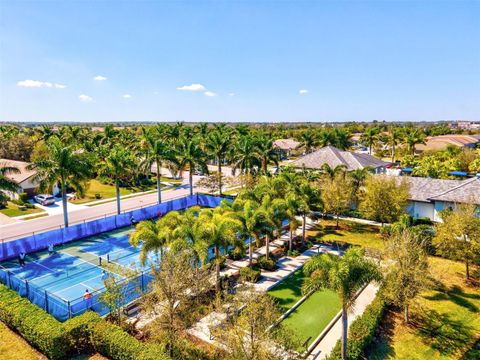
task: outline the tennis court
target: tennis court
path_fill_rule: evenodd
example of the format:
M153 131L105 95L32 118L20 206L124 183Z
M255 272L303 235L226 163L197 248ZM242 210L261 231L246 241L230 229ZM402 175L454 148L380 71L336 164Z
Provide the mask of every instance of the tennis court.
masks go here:
M149 271L154 263L154 259L148 259L145 265L140 264L140 251L129 244L129 234L134 230L133 226L100 234L59 246L54 249L55 253L50 255L47 251L38 252L26 255L25 266L21 267L17 259L13 259L0 263L1 267L7 271L11 285L15 285L15 281L19 280L17 292L23 293L33 301L51 309L55 305L64 309L59 311L62 318L76 315L90 308L100 313L105 313L107 309L102 305L99 296L104 291L106 278L112 277L116 279L118 283L124 283L125 298L130 298L129 293L135 293L139 295L137 287L144 291L151 278ZM87 289L92 296L91 300L84 299L84 294ZM132 278L139 278L135 285L130 284ZM122 268L128 269L127 273Z

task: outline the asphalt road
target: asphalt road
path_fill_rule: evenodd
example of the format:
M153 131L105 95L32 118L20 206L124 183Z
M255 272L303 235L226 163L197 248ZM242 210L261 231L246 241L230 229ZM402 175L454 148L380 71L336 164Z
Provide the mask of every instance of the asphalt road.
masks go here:
M50 230L62 227L64 222L63 218L63 214L58 214L14 223L0 226L0 241L9 241L36 233L44 232ZM72 225L116 214L116 202L112 201L107 203L80 209L69 212L69 224ZM157 192L153 193L121 200L121 211L127 211L155 204L157 203ZM162 192L162 201L182 197L189 194L189 187L185 185L180 187ZM194 192L199 190L194 187Z

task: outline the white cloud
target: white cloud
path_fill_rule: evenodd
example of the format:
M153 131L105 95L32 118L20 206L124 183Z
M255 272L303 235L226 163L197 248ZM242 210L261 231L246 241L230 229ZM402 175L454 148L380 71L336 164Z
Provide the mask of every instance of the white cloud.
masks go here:
M190 91L203 91L207 89L201 84L195 83L194 83L190 85L186 85L179 87L177 87L177 90Z
M232 93L227 94L230 96L235 96L235 93L232 92Z
M304 95L308 93L309 91L305 89L301 89L299 92L300 95Z
M52 88L63 89L67 87L66 85L56 83L46 82L35 80L25 80L17 82L17 86L24 87L30 87L39 88L43 87Z
M89 102L93 101L93 98L87 95L83 94L82 94L78 96L79 100L83 102Z
M107 80L107 77L105 77L101 75L98 75L94 77L94 80L99 81L103 81Z
M205 93L204 91L204 95L208 97L214 97L218 95L214 92L210 91L206 91Z
M124 94L122 97L126 99L128 99L132 97L130 94Z

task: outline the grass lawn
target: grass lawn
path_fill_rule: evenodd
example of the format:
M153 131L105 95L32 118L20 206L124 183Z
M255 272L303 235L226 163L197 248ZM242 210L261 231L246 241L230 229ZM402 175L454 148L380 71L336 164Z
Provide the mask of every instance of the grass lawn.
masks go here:
M313 228L309 231L307 231L307 235L312 237L319 241L329 243L333 242L346 243L360 246L371 249L379 250L383 249L384 244L379 234L379 227L375 226L369 225L346 221L339 221L339 229L336 229L336 221L329 219L327 220L320 220L320 225Z
M480 288L464 281L464 264L444 259L430 257L430 270L434 283L432 289L421 294L412 308L411 313L412 320L409 326L404 325L402 314L392 311L388 312L381 326L381 337L378 343L373 344L367 353L367 359L479 359L480 351L470 352L468 356L463 357L464 353L472 348L473 344L480 339Z
M309 297L282 322L287 327L291 329L299 339L301 345L309 338L308 345L313 341L340 310L341 306L340 301L337 295L331 291L326 290L324 291L316 292ZM273 288L268 293L276 299L283 311L286 311L302 298L301 289L302 283L305 276L302 270L300 269ZM305 348L299 348L302 352Z
M32 209L28 208L24 210L19 209L19 206L11 202L7 202L7 207L3 209L0 210L0 213L10 217L14 217L19 216L31 214L43 212L43 210L39 208L36 207Z
M72 203L79 204L85 203L97 200L101 200L95 198L95 194L100 194L102 199L113 198L116 196L115 185L109 185L100 183L97 179L93 179L89 181L89 186L85 194L84 198L79 198L71 201ZM137 192L142 192L155 189L157 185L151 185L153 186L142 188L136 187L128 188L120 187L120 196L131 194Z
M38 359L48 359L32 347L20 336L8 328L4 323L0 322L0 359L5 360L16 360L23 359L21 360Z

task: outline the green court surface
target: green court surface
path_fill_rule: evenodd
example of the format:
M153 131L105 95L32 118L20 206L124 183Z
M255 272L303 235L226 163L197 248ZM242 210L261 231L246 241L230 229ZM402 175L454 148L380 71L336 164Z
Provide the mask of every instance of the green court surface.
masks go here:
M325 290L316 292L310 296L296 309L285 318L282 322L283 325L291 329L300 340L301 345L304 343L311 344L340 310L341 306L340 300L336 294L329 290ZM303 280L305 276L302 270L300 269L273 288L268 293L275 298L283 311L286 311L302 298L301 288ZM298 351L302 351L306 348L299 348Z

